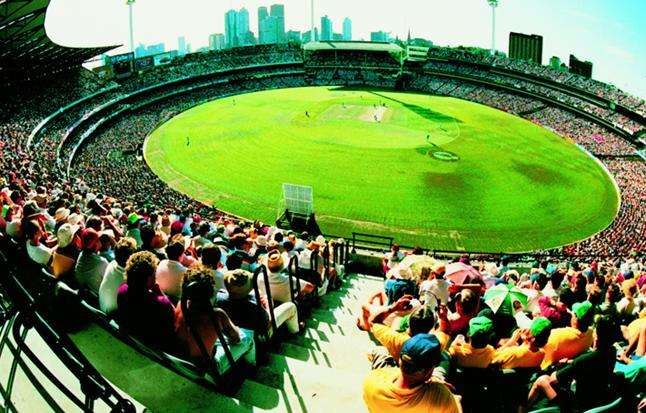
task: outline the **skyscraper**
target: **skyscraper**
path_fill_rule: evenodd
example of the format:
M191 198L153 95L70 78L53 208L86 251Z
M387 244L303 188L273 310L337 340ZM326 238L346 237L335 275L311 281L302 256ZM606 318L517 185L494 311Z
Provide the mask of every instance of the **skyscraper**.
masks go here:
M269 21L269 15L267 7L258 7L258 36L259 44L266 44L271 42L268 39L269 35L268 31Z
M276 38L277 42L281 43L285 42L285 14L284 5L280 4L275 4L270 6L270 16L274 19L275 33Z
M225 15L225 32L226 44L227 48L230 48L238 46L238 36L237 38L238 29L237 31L238 13L234 10L228 10Z
M220 33L215 33L217 34L211 34L209 37L209 49L212 50L221 50L225 48L226 48L226 42L225 37L224 35Z
M178 54L181 56L187 54L188 51L185 38L184 36L180 36L178 39Z
M321 41L328 41L332 40L332 22L327 15L321 17Z
M592 78L593 62L580 60L570 53L569 62L569 72L580 75L587 78Z
M243 46L251 43L248 42L249 24L249 14L246 8L242 7L237 13L237 20L236 33L238 40L238 45Z
M509 56L511 59L515 59L532 61L540 65L542 61L543 37L535 34L529 35L521 33L510 32L509 39Z
M388 42L388 33L381 31L377 31L379 32L371 32L371 42Z
M347 41L351 41L352 39L352 21L347 17L346 17L343 22L343 40Z

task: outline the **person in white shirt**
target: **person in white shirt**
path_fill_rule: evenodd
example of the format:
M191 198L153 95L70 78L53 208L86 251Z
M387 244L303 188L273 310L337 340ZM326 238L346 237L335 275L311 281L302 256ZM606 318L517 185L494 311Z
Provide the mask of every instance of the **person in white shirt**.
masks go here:
M81 232L81 238L82 250L78 257L75 266L74 276L76 281L80 287L88 289L94 293L98 294L101 282L106 269L109 263L105 258L101 257L98 253L100 247L99 236L98 232L91 228L84 228Z
M420 284L420 289L419 294L421 301L435 309L439 304L447 305L449 300L449 289L450 283L444 279L445 267L442 265L433 269L428 276L428 278ZM423 270L422 276L425 275Z
M222 262L221 264L222 251L219 246L212 244L204 246L201 250L200 260L203 265L213 271L214 283L214 290L216 293L221 290L225 290L224 277L224 273L222 270Z
M121 239L117 242L114 250L115 260L109 263L106 269L99 288L99 302L100 308L104 313L109 314L117 309L117 295L119 287L125 282L125 269L126 263L129 257L136 252L136 240L126 237Z
M47 247L41 243L41 240L43 233L41 226L36 220L30 220L26 222L25 227L23 231L27 239L26 246L27 252L32 261L44 266L48 266L52 260L53 250Z
M168 259L161 261L157 267L156 276L156 281L162 291L172 299L178 301L181 296L181 288L183 275L186 269L179 261L184 253L184 243L183 238L171 238L165 250Z
M390 252L384 255L383 264L382 262L384 274L388 273L388 271L394 268L398 263L402 261L405 256L403 252L401 252L399 244L395 243L391 246Z
M282 254L278 251L274 250L267 255L265 262L268 272L268 276L272 299L278 302L287 302L291 301L289 278L287 271L287 267ZM310 293L314 290L314 285L306 281L301 280L300 283L301 288L298 294L303 295ZM259 289L265 293L264 277L259 276L258 281ZM297 280L293 280L295 289L297 286Z

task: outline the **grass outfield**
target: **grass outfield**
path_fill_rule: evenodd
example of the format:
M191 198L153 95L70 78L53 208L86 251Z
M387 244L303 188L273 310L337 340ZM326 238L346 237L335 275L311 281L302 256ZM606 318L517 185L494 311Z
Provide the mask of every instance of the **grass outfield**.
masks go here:
M282 182L313 186L314 205L321 228L326 233L348 236L354 231L394 236L399 243L439 249L518 252L559 246L586 238L610 225L618 210L619 196L611 178L592 158L564 139L525 120L485 106L458 99L417 94L324 87L264 91L216 100L186 111L160 126L146 141L145 156L150 168L173 188L232 213L273 223L280 205Z

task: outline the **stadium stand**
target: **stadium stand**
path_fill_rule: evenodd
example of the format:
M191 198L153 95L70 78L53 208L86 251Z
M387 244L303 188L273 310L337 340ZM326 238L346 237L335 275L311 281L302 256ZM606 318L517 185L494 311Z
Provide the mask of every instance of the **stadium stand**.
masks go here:
M630 411L643 399L646 304L645 242L646 163L635 154L640 145L633 136L644 127L645 102L606 85L496 56L492 57L461 49L431 48L426 64L410 66L393 57L391 49L324 46L304 50L295 45L260 46L189 55L130 78L108 83L65 59L74 68L52 81L30 79L30 89L8 89L17 99L0 103L1 235L3 331L14 330L15 345L26 350L32 345L19 340L22 325L32 326L55 357L74 355L73 380L85 400L61 390L69 386L50 379L68 401L43 396L52 409L71 402L91 409L100 400L115 411L132 411L143 405L154 411L200 410L247 411L320 411L331 407L345 411L391 411L396 405L412 408L421 402L439 411L512 411L521 405L526 411L552 405L584 411L606 405L608 411ZM270 225L220 212L174 191L155 176L142 159L142 143L159 123L201 102L245 92L308 85L356 85L406 89L470 100L513 113L550 129L596 156L615 178L622 195L621 207L613 225L590 239L556 250L509 257L430 256L393 248L384 261L386 279L357 274L347 241L283 232ZM278 300L281 285L288 285L289 299Z

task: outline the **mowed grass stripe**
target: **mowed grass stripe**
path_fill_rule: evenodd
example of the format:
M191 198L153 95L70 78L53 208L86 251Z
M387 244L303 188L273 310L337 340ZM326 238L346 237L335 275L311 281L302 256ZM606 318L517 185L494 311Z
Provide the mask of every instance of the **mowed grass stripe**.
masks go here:
M358 230L393 236L401 243L422 245L437 249L462 248L485 251L524 251L558 246L589 237L612 223L620 200L610 177L592 158L564 139L525 120L491 108L457 99L419 94L319 87L272 90L216 100L182 113L157 129L147 140L146 158L153 170L174 188L232 213L273 222L278 211L282 182L310 185L314 188L315 208L324 232L344 235ZM460 157L455 163L436 160L427 153L436 150L452 152ZM383 121L377 122L366 114L383 112Z

